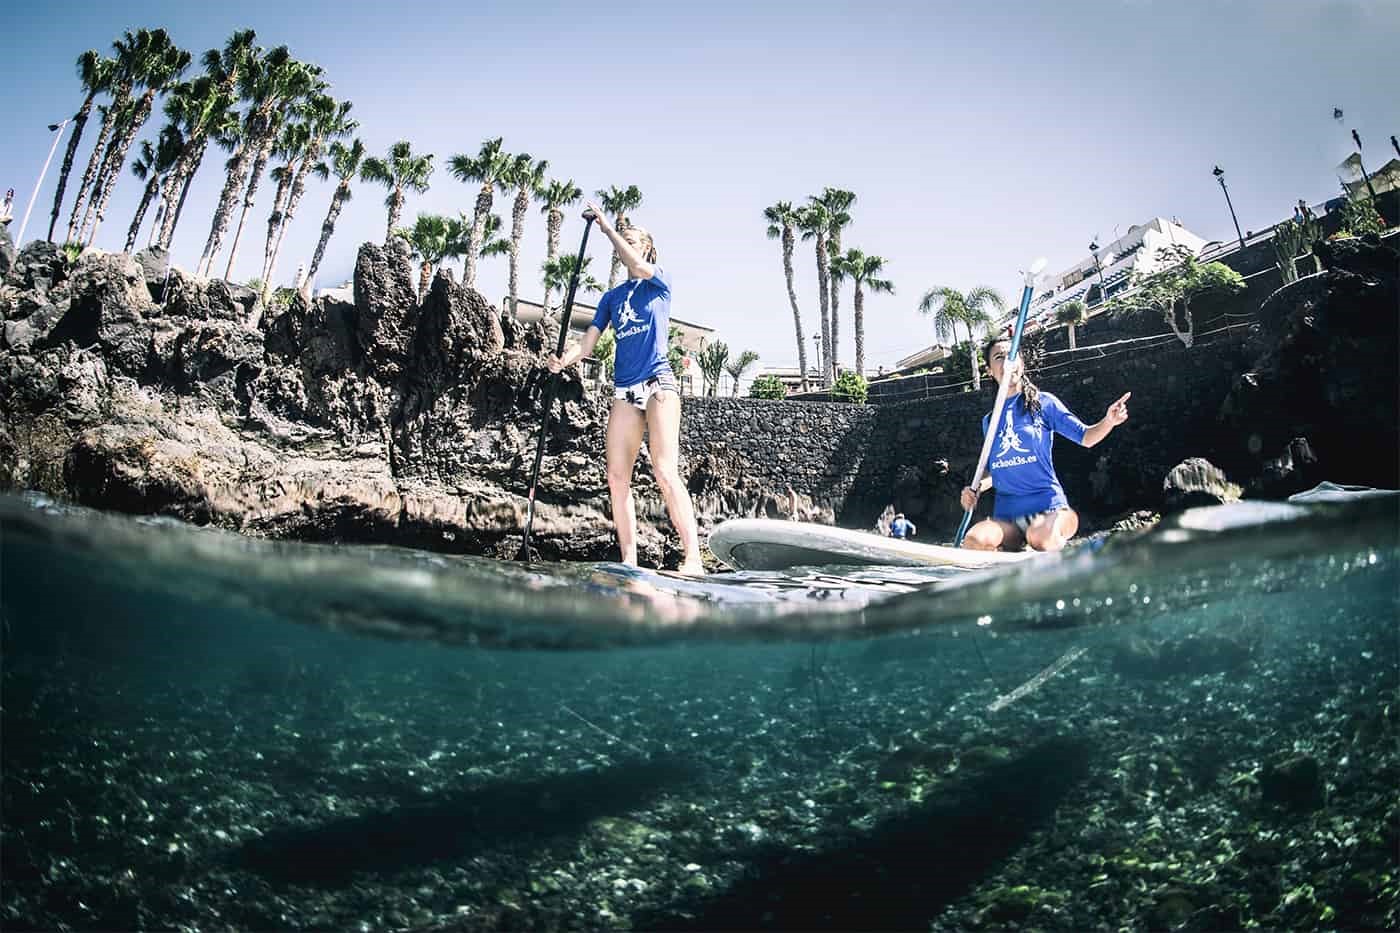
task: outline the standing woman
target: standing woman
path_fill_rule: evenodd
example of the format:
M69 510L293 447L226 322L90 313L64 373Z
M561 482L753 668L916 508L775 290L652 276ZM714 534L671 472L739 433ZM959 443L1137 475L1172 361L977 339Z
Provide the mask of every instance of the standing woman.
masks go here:
M1052 461L1053 436L1057 433L1087 448L1095 446L1128 418L1127 402L1131 394L1127 392L1109 406L1101 420L1087 427L1053 394L1041 391L1025 377L1021 359L1014 360L1003 409L983 417L983 434L994 430L997 434L985 479L978 490L964 486L960 500L965 511L971 511L988 485L997 489L993 516L974 525L963 539L962 547L983 550L1018 550L1027 544L1036 551L1060 550L1077 531L1080 519L1069 505ZM1009 340L998 336L988 342L982 353L995 380L1001 382L1010 346Z
M606 466L613 518L623 564L637 565L635 502L631 488L632 471L646 431L653 472L684 550L680 573L703 574L692 502L678 469L681 404L679 390L668 357L668 345L671 286L669 277L658 265L653 239L645 229L629 225L619 234L596 203L587 205L628 271L628 280L602 295L592 322L580 343L571 345L562 356L551 356L547 367L555 373L592 353L603 330L612 325L616 339L615 390L607 429Z

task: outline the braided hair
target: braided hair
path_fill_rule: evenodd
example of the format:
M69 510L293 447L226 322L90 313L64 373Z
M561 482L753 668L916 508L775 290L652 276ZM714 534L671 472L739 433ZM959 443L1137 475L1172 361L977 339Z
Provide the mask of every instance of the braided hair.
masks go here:
M1021 383L1020 399L1023 411L1032 415L1039 413L1041 409L1041 404L1039 398L1039 390L1023 371L1020 381ZM1010 343L1009 338L999 335L995 335L987 340L983 348L982 356L986 364L990 369L991 356L994 346L1000 343Z

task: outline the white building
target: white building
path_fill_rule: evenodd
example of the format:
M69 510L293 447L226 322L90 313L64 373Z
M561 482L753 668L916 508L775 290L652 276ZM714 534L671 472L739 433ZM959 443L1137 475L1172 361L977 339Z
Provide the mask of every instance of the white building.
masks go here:
M1045 322L1052 320L1055 310L1065 303L1074 300L1082 301L1091 311L1106 299L1126 289L1136 275L1146 275L1158 271L1166 265L1159 255L1160 249L1183 245L1194 255L1200 254L1208 242L1176 222L1158 217L1144 224L1131 226L1125 235L1100 247L1096 257L1092 253L1055 276L1050 276L1032 300L1029 318Z

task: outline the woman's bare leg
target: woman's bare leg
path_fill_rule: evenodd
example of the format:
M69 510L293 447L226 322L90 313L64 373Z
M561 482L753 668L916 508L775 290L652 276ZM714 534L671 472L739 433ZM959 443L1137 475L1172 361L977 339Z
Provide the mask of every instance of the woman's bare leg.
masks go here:
M631 487L631 478L636 459L641 446L645 421L643 413L625 401L614 400L609 418L606 441L606 469L614 524L623 564L637 566L635 505Z
M968 549L994 551L999 549L1018 550L1024 545L1024 538L1019 528L1013 523L996 519L985 519L973 525L965 536L961 546Z
M678 470L681 403L679 396L673 392L660 392L651 396L647 411L648 433L648 448L655 478L664 498L670 518L680 537L684 555L680 568L681 573L694 574L703 573L698 541L698 532L691 499Z
M1061 508L1052 513L1039 515L1029 526L1026 533L1027 542L1033 549L1043 551L1056 551L1062 549L1070 538L1077 532L1079 521L1076 511L1068 508Z

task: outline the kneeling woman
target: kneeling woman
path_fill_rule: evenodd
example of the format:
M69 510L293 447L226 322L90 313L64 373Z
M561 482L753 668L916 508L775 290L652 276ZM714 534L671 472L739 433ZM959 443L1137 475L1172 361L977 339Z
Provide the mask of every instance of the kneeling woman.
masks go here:
M1087 427L1051 393L1039 391L1026 377L1020 359L1013 363L1003 410L983 417L983 432L997 430L986 476L979 491L966 486L961 492L961 504L967 512L974 508L981 492L990 486L996 490L993 516L974 525L964 538L962 547L983 550L1018 550L1027 544L1037 550L1060 550L1077 531L1080 519L1070 507L1052 462L1053 434L1058 433L1086 448L1095 446L1128 418L1127 401L1132 393L1126 393L1108 407L1102 420ZM1010 346L1005 338L993 338L983 350L992 376L1000 383Z
M681 404L679 390L668 359L668 339L671 290L669 278L656 263L656 251L649 232L631 225L619 234L596 204L588 203L601 231L607 236L628 271L629 280L603 294L591 325L579 344L571 345L561 357L552 356L547 364L553 373L592 353L603 330L612 325L616 342L614 399L609 418L606 443L606 466L612 511L622 562L637 565L635 501L631 489L632 471L646 431L653 471L685 553L679 571L689 574L703 574L692 502L678 469Z

